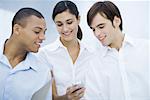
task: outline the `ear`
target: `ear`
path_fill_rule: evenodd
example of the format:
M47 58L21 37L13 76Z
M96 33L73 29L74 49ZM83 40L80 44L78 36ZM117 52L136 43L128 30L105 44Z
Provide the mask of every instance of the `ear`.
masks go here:
M113 24L115 28L119 27L119 26L121 23L121 21L119 17L115 16L113 22Z
M16 23L13 27L13 34L19 35L21 28L21 26L17 24Z

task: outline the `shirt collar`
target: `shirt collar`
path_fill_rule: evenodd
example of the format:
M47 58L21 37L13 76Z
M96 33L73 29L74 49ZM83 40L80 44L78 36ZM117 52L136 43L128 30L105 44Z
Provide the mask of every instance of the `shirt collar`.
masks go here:
M23 71L31 69L36 72L39 70L37 66L39 65L37 60L36 62L34 57L33 59L33 55L30 53L28 53L25 60L19 63L16 67L16 68L11 71L11 74L16 73L18 71Z
M37 59L35 55L32 54L34 53L28 53L25 60L21 62L24 64L24 67L20 68L16 68L18 69L22 69L23 70L31 68L36 71L38 70L37 64L38 66L37 62L40 62L38 61L37 60ZM0 50L0 60L3 59L3 55L5 43L7 39L4 40L3 38L3 40L0 44L0 48L3 48L1 49ZM19 64L21 64L20 62Z
M78 40L78 41L80 45L80 49L81 51L86 49L88 52L93 54L94 51L92 47L91 47L87 44L82 41Z
M4 50L5 43L7 39L4 40L4 38L0 43L0 48L3 48L1 49L0 50L0 60L2 58Z
M120 48L123 48L127 46L135 46L135 44L133 38L129 37L131 36L125 35L122 47ZM113 49L114 48L110 48L109 46L104 46L103 49L103 56L102 54L103 57L106 56L107 52Z
M35 71L39 71L38 70L40 66L39 67L40 63L39 65L40 62L37 58L35 54L33 53L28 53L26 58L24 62L26 66L26 68L29 68L27 69L31 68Z
M64 47L60 40L60 36L58 36L56 40L52 43L46 46L46 49L48 46L48 50L53 51L54 51L61 47Z
M59 48L65 48L66 50L66 48L62 43L60 40L60 36L58 36L56 40L56 41L53 42L53 43L49 45L51 47L48 47L50 51L54 51L58 49ZM90 50L88 47L88 46L78 39L78 40L80 47L81 52L83 49L87 49L89 52ZM91 50L91 52L92 52L92 51Z

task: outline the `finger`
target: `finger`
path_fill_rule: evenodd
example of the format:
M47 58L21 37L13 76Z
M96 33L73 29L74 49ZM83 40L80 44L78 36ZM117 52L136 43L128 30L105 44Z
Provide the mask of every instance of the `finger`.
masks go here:
M79 95L74 97L73 99L76 100L80 100L84 95L84 93L82 93Z
M80 94L85 92L85 88L83 86L82 88L78 90L74 93L79 94Z
M76 91L81 88L80 86L76 85L73 86L67 89L67 93L70 94Z
M80 93L78 97L81 98L84 96L84 92Z
M85 88L83 88L73 93L72 96L73 98L78 99L82 98L84 96Z
M73 86L71 86L67 88L66 93L71 94Z
M82 95L75 96L74 95L73 100L80 100L82 98L84 94L80 94Z

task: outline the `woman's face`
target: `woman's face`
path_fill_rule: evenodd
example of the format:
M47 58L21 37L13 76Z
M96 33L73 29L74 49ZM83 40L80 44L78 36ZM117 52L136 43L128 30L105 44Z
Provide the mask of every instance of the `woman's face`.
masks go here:
M60 34L61 40L63 41L67 41L67 42L77 39L78 26L80 21L78 17L78 20L75 15L72 14L67 10L63 12L56 15L54 21L56 25L57 29Z

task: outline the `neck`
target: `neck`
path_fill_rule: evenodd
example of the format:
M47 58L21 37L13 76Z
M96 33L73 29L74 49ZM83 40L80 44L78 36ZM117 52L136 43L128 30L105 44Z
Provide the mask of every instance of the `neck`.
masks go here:
M11 39L7 40L4 46L4 50L3 54L6 56L13 68L19 63L25 59L27 52L24 48L23 50L23 47L19 44L17 43L20 43L10 38Z
M68 49L73 49L78 47L79 46L78 41L77 39L71 40L73 41L67 41L61 40L61 37L60 39L61 41L64 46Z
M67 49L69 54L72 59L73 64L74 64L79 54L80 48L79 44L77 39L73 40L68 42L69 41L62 41L61 39L61 41L63 44Z
M116 48L119 52L119 50L122 46L122 45L124 38L124 34L120 31L118 32L117 32L115 36L113 41L115 41L109 46L112 48Z

